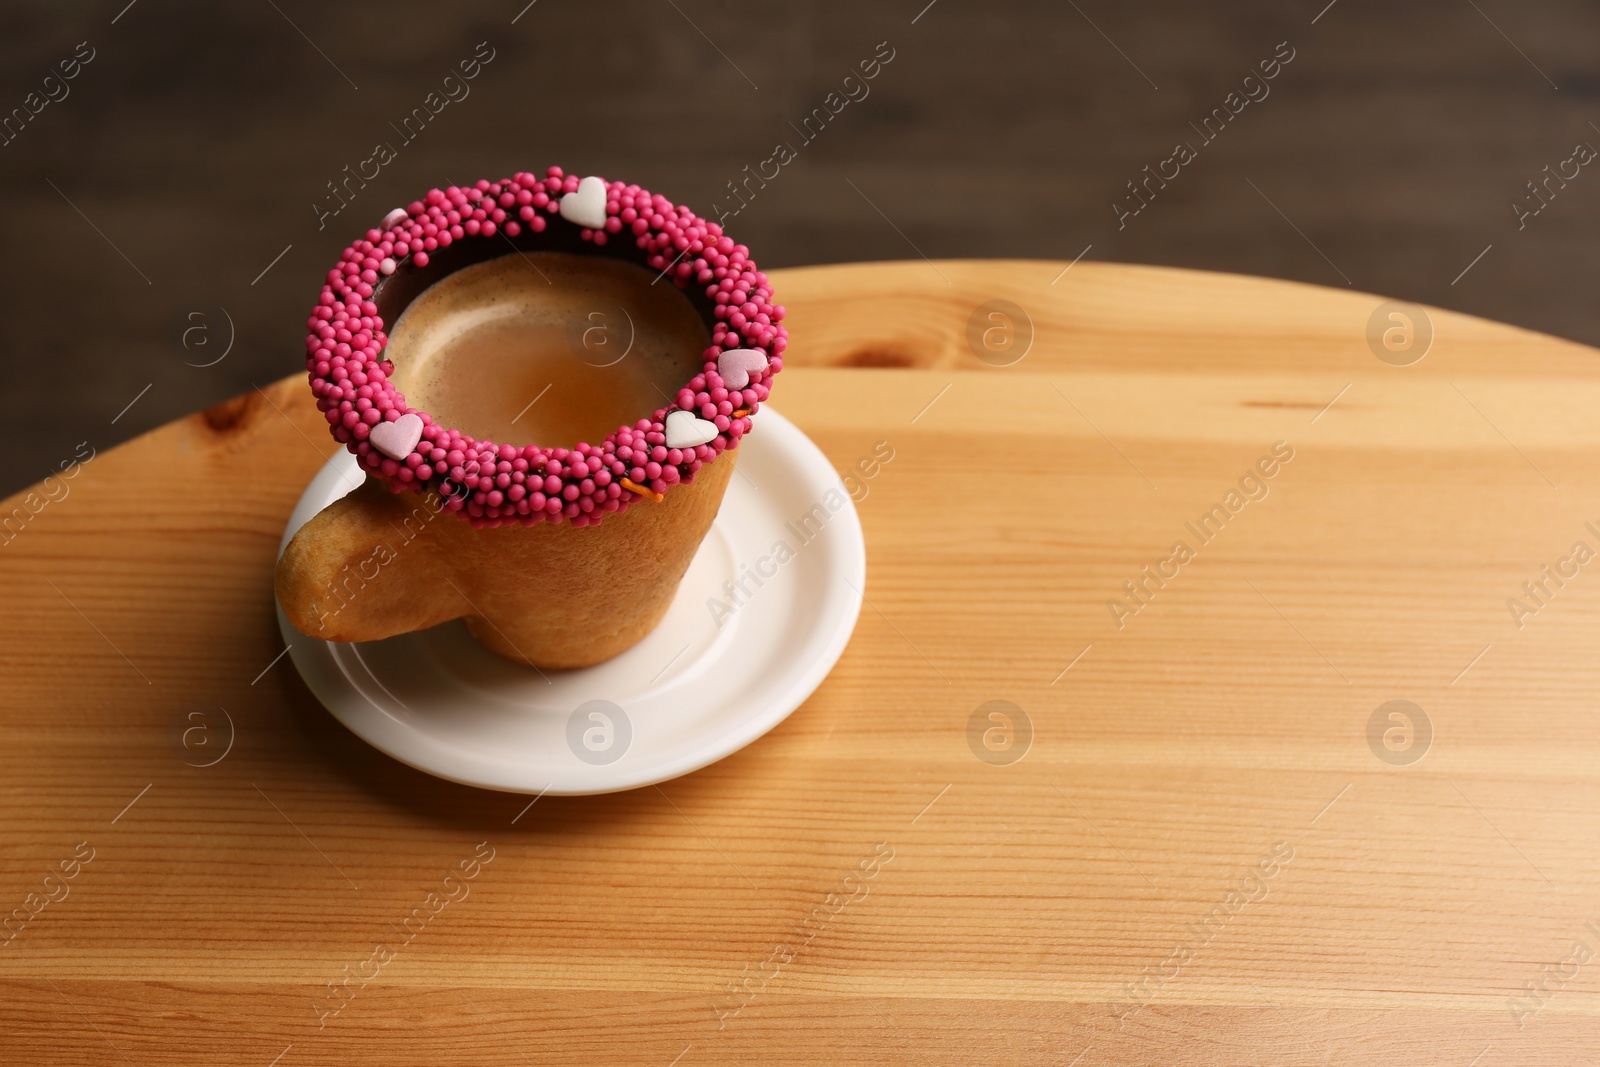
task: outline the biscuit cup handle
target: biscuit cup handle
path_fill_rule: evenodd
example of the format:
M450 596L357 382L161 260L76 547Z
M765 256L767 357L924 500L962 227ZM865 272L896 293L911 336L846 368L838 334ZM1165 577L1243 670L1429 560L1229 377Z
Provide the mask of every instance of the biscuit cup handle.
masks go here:
M465 615L466 603L446 598L416 596L414 590L444 581L440 548L455 518L441 517L412 493L395 494L370 477L362 486L323 509L296 533L277 562L274 582L277 599L293 626L308 636L331 641L373 641L429 627Z

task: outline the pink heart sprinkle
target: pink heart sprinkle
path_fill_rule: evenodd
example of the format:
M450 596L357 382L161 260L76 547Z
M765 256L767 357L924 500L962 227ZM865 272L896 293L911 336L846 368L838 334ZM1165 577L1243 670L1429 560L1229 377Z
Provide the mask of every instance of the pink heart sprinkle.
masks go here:
M414 450L421 437L423 426L421 418L416 413L407 413L392 421L378 423L371 428L368 439L373 448L394 460L402 460Z
M764 371L768 365L767 357L757 349L734 349L722 353L718 358L718 372L728 388L741 389L747 386L752 376Z

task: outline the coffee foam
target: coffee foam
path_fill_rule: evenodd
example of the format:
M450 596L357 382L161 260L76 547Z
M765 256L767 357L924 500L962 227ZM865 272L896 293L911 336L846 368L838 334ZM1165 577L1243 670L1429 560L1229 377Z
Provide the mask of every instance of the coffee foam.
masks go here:
M652 284L656 273L612 257L548 252L513 253L455 271L419 294L394 323L384 357L394 362L393 381L409 405L477 439L512 445L573 446L580 442L598 444L613 431L673 403L678 390L701 368L710 333L689 300L668 281Z

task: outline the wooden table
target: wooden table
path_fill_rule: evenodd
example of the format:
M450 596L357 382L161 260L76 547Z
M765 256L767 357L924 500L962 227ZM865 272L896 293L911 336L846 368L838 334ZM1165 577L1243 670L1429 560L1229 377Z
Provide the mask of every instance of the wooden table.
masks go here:
M1378 296L1237 277L1095 263L918 262L781 271L795 342L775 400L845 471L883 439L895 450L859 505L870 551L868 598L852 643L822 688L774 733L718 765L655 789L539 803L437 781L379 755L318 707L284 658L270 600L273 558L290 505L333 447L298 376L97 454L0 548L4 709L0 725L0 907L22 909L0 951L0 1062L23 1064L886 1064L1592 1065L1600 1053L1600 566L1573 559L1574 542L1600 549L1600 361L1593 349L1433 309L1431 349L1394 354L1367 341ZM391 960L372 957L416 909L452 884L458 893ZM1025 308L1034 340L1018 362L1000 321L972 315L991 299Z

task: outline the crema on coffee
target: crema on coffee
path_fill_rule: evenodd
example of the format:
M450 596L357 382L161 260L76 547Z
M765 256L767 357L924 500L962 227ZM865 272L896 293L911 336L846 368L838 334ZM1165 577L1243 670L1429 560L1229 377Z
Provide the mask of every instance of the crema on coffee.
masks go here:
M393 325L385 355L395 365L393 380L409 405L475 438L500 444L574 447L577 443L599 444L610 432L674 403L678 391L701 367L710 332L688 299L667 278L655 283L657 273L611 257L532 252L510 254L456 271L420 293Z

